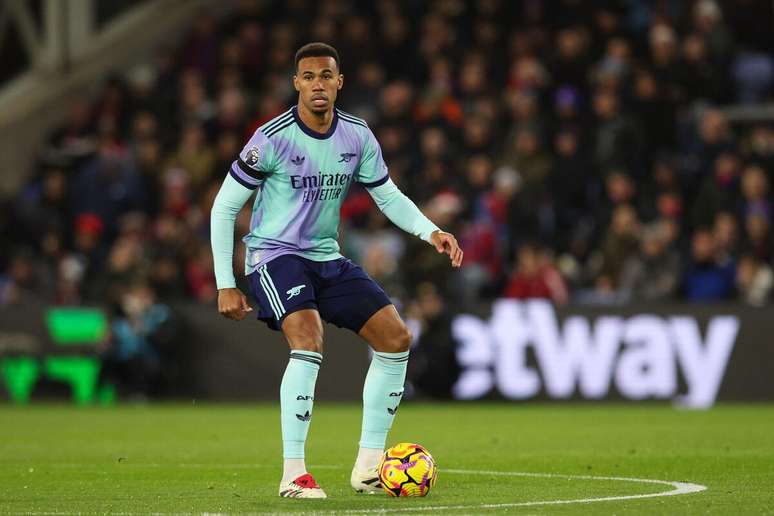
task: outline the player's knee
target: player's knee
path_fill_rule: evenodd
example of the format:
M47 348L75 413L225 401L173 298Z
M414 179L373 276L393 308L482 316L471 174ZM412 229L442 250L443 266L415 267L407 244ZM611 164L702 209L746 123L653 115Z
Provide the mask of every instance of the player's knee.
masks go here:
M322 337L309 336L296 339L292 339L289 344L291 349L294 350L310 351L318 353L322 353Z
M322 354L323 338L323 329L320 319L308 313L296 312L287 317L282 324L282 330L288 342L291 349L317 352Z
M322 354L323 336L322 331L313 325L295 325L292 329L285 328L285 334L291 349L317 352Z
M401 325L393 334L389 344L390 352L398 353L399 352L404 352L408 350L412 341L412 335L409 329L405 325Z
M296 328L292 335L288 335L291 348L296 349L316 352L321 353L322 351L323 337L322 332L312 326Z

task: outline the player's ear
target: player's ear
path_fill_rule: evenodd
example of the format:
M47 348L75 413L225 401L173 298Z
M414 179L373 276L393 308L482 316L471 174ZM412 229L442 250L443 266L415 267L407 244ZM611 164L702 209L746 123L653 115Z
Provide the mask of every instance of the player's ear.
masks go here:
M293 78L293 85L296 92L300 91L300 89L298 83L298 79L297 75L294 75Z
M340 90L341 90L343 86L344 78L343 74L339 74L337 81L337 89Z

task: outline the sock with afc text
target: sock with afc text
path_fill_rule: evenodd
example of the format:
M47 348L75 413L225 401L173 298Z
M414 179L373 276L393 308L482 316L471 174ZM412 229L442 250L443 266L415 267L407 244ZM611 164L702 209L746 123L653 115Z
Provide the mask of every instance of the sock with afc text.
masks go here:
M322 358L321 353L299 350L291 350L289 362L282 379L280 390L281 422L283 445L283 455L285 459L304 459L304 446L312 415L315 385Z
M374 352L373 357L365 381L363 393L363 401L364 405L360 447L374 449L383 450L386 442L387 435L391 427L403 394L409 351L394 353Z

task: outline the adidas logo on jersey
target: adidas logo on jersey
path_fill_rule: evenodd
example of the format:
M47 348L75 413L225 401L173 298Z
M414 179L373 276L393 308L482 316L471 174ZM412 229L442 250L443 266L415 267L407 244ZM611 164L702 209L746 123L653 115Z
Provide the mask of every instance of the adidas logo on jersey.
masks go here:
M311 417L311 413L307 410L304 415L298 414L296 414L297 419L300 419L298 420L306 422L310 421Z
M388 406L387 410L389 414L394 415L397 413L398 408L397 406L394 408L389 408Z
M290 159L291 163L297 166L299 166L305 161L305 157L303 156L295 156L297 157Z

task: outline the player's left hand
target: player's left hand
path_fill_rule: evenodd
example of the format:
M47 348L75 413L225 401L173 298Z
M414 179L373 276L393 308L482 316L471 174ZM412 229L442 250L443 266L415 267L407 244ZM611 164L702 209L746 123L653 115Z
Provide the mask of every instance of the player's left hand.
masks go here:
M439 253L445 253L449 255L453 267L460 267L463 259L463 252L459 246L457 241L453 234L437 230L431 234L431 242Z

